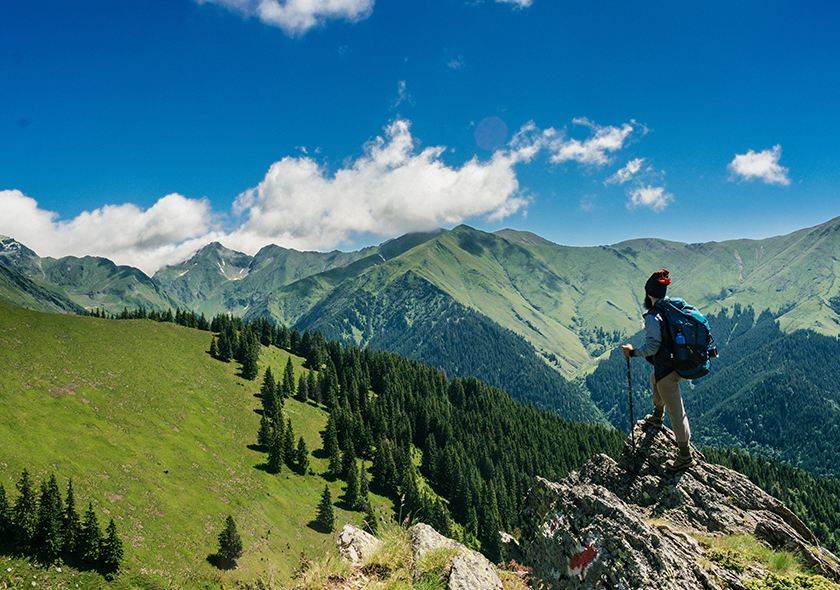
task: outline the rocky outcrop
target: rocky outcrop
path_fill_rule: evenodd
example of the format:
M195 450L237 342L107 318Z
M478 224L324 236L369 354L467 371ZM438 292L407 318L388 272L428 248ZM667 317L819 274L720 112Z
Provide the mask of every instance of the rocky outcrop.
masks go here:
M411 547L411 575L419 584L426 573L424 566L424 558L437 551L442 553L445 563L436 574L446 581L446 589L451 590L502 590L503 586L496 568L486 557L454 540L447 538L426 524L414 524L408 531ZM348 523L339 534L337 540L340 555L358 569L360 575L353 580L361 587L367 587L373 580L363 577L368 573L373 574L377 572L364 572L366 564L383 545L379 539Z
M415 564L420 563L423 557L432 550L441 549L448 549L453 551L454 555L451 561L447 589L452 590L502 590L502 583L496 569L490 561L481 554L464 546L456 541L443 536L430 526L423 524L415 524L409 530L412 543Z
M382 545L381 541L369 533L361 529L350 524L346 524L338 536L336 542L338 546L339 554L353 566L359 566L363 564L365 560L371 557Z
M628 440L624 454L618 462L603 454L594 457L560 484L538 479L525 504L525 522L520 547L524 561L533 568L533 579L549 588L678 589L682 590L745 589L742 573L715 560L705 540L717 536L747 533L770 546L795 552L806 566L828 578L840 582L840 561L820 546L812 533L789 509L736 472L707 462L695 448L695 463L683 473L672 473L664 466L675 454L673 433L665 428L644 430L639 423L635 431L635 451Z

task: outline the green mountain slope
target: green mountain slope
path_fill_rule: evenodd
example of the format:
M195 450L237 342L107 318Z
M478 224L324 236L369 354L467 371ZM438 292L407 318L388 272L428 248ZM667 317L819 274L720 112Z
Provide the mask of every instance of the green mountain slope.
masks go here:
M525 338L537 351L568 376L590 368L593 360L640 327L642 285L651 271L662 266L670 268L675 281L672 291L711 312L741 304L775 312L784 331L807 328L829 335L840 334L840 320L832 302L839 292L840 217L816 227L764 240L741 240L702 244L685 244L652 239L636 240L600 247L561 247L529 233L506 230L491 234L463 226L428 237L395 256L383 256L382 260L365 259L336 273L320 273L280 288L249 310L249 315L269 315L294 324L329 296L332 308L340 305L332 291L341 285L341 292L356 300L352 293L376 293L407 272L415 273L462 305Z
M84 309L73 302L59 292L35 282L18 272L0 263L0 300L27 308L41 311L67 313L84 313Z
M582 388L568 381L537 357L532 346L519 336L461 304L417 273L409 271L396 278L383 289L372 291L341 286L297 322L299 327L322 332L325 336L393 352L443 368L449 376L478 376L492 385L503 388L517 399L557 411L566 418L584 421L602 421L602 416ZM387 272L383 265L372 270L378 272Z
M129 266L117 265L105 258L88 256L82 257L67 256L60 258L42 258L40 279L46 283L61 289L67 296L79 305L87 309L100 308L112 313L120 312L125 307L132 309L139 307L150 309L163 310L178 307L179 301L165 292L160 286L141 271Z
M225 311L241 315L256 306L264 307L268 297L290 283L331 269L343 267L371 254L373 249L367 249L348 253L336 251L324 253L311 251L302 252L273 245L266 246L252 257L226 248L213 242L182 263L162 268L153 277L166 291L175 295L183 304L191 309L209 314Z
M242 253L225 248L216 241L205 246L184 262L162 268L154 276L155 281L190 309L197 305L203 305L214 290L231 281L237 281L247 276L252 257Z
M209 333L150 321L116 321L66 315L39 313L0 303L0 415L0 481L10 493L24 466L40 479L55 470L63 485L72 477L82 505L92 500L98 513L114 517L126 544L126 570L160 581L164 586L199 586L215 580L252 580L257 576L287 579L303 552L318 556L335 543L331 535L320 534L306 526L315 511L325 480L317 475L300 476L285 468L277 477L254 467L264 462L264 454L247 448L254 442L260 419L254 411L261 403L253 395L260 385L237 378L235 365L212 360L206 352ZM225 515L234 515L247 550L237 571L220 574L204 560L215 548L217 532ZM304 436L310 449L321 448L319 432L326 423L326 412L309 404L287 399L286 408L296 432ZM273 347L260 357L279 376L289 355ZM359 521L361 515L335 508L340 521ZM312 456L313 470L324 472L327 460ZM342 484L330 483L334 499L340 496ZM302 371L300 358L293 357L297 373Z
M98 307L114 314L127 307L132 309L138 307L161 310L178 307L179 302L164 291L156 282L134 267L115 264L106 258L89 256L82 257L68 256L60 258L39 257L35 252L11 238L0 237L0 265L13 270L48 291L55 292L74 303L79 308L90 310ZM35 309L43 309L35 305L28 305L25 298L6 298Z

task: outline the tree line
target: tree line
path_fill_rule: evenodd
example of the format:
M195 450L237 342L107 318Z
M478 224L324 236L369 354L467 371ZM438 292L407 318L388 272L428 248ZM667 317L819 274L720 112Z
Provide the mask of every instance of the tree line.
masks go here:
M63 562L83 570L95 570L110 579L118 574L123 557L123 544L118 534L114 520L110 519L103 535L91 502L82 516L78 513L72 479L67 482L66 494L63 498L55 474L41 482L37 493L36 486L28 471L24 469L16 485L17 496L13 503L0 483L0 550L6 553L32 558L45 565Z

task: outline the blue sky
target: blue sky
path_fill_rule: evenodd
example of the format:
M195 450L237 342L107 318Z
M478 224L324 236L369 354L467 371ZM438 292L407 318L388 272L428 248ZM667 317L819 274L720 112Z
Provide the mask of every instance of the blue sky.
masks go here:
M826 2L650 3L602 2L595 7L549 0L516 3L472 0L402 1L342 0L344 13L306 15L281 0L264 0L271 10L260 13L255 0L135 0L81 2L68 9L66 2L3 3L0 17L0 233L13 233L48 254L97 252L152 270L212 236L249 251L265 240L298 247L352 247L407 230L463 221L482 228L517 227L568 244L608 243L645 234L690 241L776 234L840 215L840 67L837 4ZM639 172L623 183L606 181L629 161L642 158ZM534 127L511 145L515 133L531 121ZM601 149L591 140L601 133L611 147ZM385 163L395 149L399 163Z

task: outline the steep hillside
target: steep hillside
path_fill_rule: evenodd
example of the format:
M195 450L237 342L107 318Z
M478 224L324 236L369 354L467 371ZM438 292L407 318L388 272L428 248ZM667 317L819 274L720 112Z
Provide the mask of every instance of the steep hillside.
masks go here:
M10 493L24 466L39 480L55 470L63 487L70 476L82 495L77 502L93 501L97 512L114 517L126 543L126 570L164 583L193 586L218 579L252 579L258 575L286 579L298 563L301 552L319 556L334 540L306 526L313 517L325 480L319 475L300 476L285 468L277 477L257 468L266 456L247 447L254 443L259 424L257 391L260 383L246 382L236 376L236 366L212 360L206 352L209 333L148 321L114 321L34 312L0 303L0 413L5 417L0 423L0 481ZM204 560L215 548L216 536L227 513L235 517L247 549L236 572L220 574ZM296 431L304 436L310 449L321 448L319 432L326 423L326 412L309 404L287 399L286 408ZM280 376L289 354L271 347L260 358ZM361 515L335 508L339 520L359 522ZM318 475L326 469L326 459L312 457L313 468ZM333 497L339 498L343 484L332 481ZM292 357L299 374L300 358Z
M212 242L201 249L190 258L178 264L165 267L155 273L154 278L161 286L191 309L199 304L203 305L214 290L231 281L237 281L247 276L252 257L237 251L229 250L217 242Z
M343 267L372 254L373 248L348 253L336 251L324 253L311 251L302 252L273 245L265 246L252 257L226 248L217 243L213 243L200 250L188 260L176 265L165 267L154 274L154 278L163 288L179 297L183 304L191 309L209 314L226 311L241 315L256 306L261 306L269 296L290 283L331 269Z
M36 282L9 267L0 264L0 300L34 310L65 313L84 313L84 309L73 302L59 292Z
M70 256L59 258L39 257L35 252L11 238L0 237L0 265L11 269L48 291L57 293L70 300L78 307L89 310L99 308L112 313L116 313L127 307L132 309L138 307L161 310L178 307L179 301L168 294L154 281L138 269L128 266L117 265L105 258L89 256L81 257ZM37 306L27 304L27 299L6 297L34 309L43 309Z
M489 383L506 390L519 400L557 411L566 418L584 421L602 421L602 416L582 388L568 381L537 357L532 346L519 336L495 323L485 316L465 307L417 273L410 271L397 277L383 288L373 292L342 285L298 321L298 327L320 331L327 337L394 352L441 367L451 376L478 376Z
M836 442L840 437L840 391L836 382L840 369L840 339L803 330L788 334L782 332L775 317L769 311L756 315L753 310L736 307L730 312L710 317L713 332L720 348L720 355L710 375L683 387L685 403L692 423L692 428L700 443L712 445L734 445L779 458L817 473L840 475ZM585 380L593 400L615 426L626 429L627 415L625 363L619 352L615 351ZM633 374L636 410L639 416L651 409L648 364L636 358L633 364ZM640 333L633 340L640 342Z

